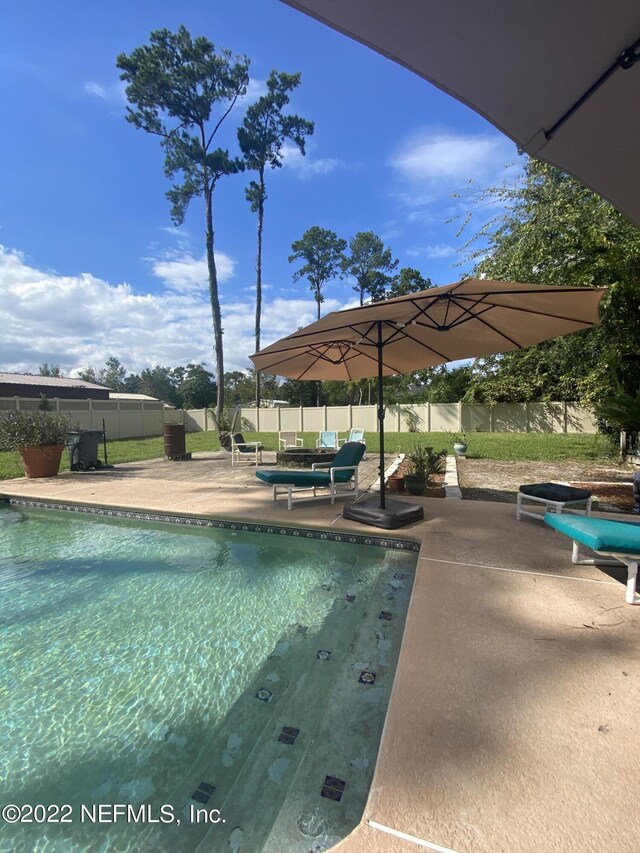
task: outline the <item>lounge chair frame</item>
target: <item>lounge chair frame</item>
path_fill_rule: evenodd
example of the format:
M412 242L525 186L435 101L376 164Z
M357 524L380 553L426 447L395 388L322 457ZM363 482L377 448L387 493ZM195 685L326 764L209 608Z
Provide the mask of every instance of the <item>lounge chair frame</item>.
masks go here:
M544 519L552 528L572 539L572 564L589 565L618 566L622 563L627 566L627 578L625 599L627 604L640 605L640 596L636 592L636 584L638 569L638 564L640 560L640 546L637 553L632 553L636 547L630 548L626 551L618 551L606 547L606 542L602 543L604 547L596 549L584 541L586 531L580 529L572 528L571 519L563 525L565 529L557 528L553 513L547 513ZM581 558L580 553L580 544L585 545L600 556L593 558ZM633 523L623 521L614 520L608 523L625 525ZM592 519L597 523L598 519ZM586 521L590 524L591 520ZM640 525L637 526L640 531Z
M330 483L326 485L318 485L298 486L294 484L272 484L273 500L277 501L277 494L287 494L287 502L288 510L293 510L293 494L305 491L313 491L313 496L304 500L308 501L326 499L330 496L331 504L335 503L336 497L347 496L348 492L355 490L355 500L359 498L358 465L330 468L331 463L316 463L312 465L312 472L317 468L329 467ZM335 483L334 478L335 472L354 470L354 478L347 483ZM316 490L321 488L330 490L330 495L317 495ZM338 494L337 487L343 485L347 487L347 492Z

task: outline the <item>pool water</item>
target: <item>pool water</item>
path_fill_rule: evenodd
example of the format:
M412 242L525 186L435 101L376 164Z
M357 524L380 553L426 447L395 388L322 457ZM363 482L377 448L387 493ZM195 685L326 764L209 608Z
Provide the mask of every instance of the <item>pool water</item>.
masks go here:
M337 542L150 523L0 505L0 744L0 803L71 804L73 823L1 828L1 850L195 850L326 850L359 821L370 782L399 646L417 555ZM177 819L169 825L80 821L80 805L121 804L148 804L152 815L168 803ZM219 810L223 824L192 824L193 806Z

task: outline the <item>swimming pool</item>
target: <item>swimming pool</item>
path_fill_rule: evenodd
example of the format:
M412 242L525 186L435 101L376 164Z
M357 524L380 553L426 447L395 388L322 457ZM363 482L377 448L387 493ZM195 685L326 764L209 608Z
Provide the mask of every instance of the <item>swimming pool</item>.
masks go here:
M2 803L70 805L72 823L2 828L2 850L196 849L300 851L328 849L357 824L367 795L399 648L416 560L414 552L230 530L204 529L0 505L0 674L2 763L0 797ZM92 822L97 804L150 806L137 817L172 816L168 823L133 823L131 811L121 818L107 807L104 823ZM218 811L220 823L193 823L194 807Z

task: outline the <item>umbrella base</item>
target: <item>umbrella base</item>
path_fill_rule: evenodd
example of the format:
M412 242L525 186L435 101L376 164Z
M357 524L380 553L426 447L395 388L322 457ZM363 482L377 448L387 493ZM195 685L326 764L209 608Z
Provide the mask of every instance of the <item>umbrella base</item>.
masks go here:
M384 509L380 508L380 498L373 498L361 503L347 503L343 509L343 518L386 529L394 529L423 520L424 512L422 505L409 504L399 500L391 499L386 499Z

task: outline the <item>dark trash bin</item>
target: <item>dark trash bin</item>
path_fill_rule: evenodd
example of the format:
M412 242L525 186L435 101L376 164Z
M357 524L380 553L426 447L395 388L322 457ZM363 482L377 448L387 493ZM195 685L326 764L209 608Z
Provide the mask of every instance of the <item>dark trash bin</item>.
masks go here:
M164 458L174 460L184 459L187 458L186 447L185 428L184 424L164 424Z
M100 430L76 430L68 433L65 445L68 451L70 470L75 471L84 471L92 468L96 469L102 467L102 462L99 458L99 445L104 439L104 432Z

